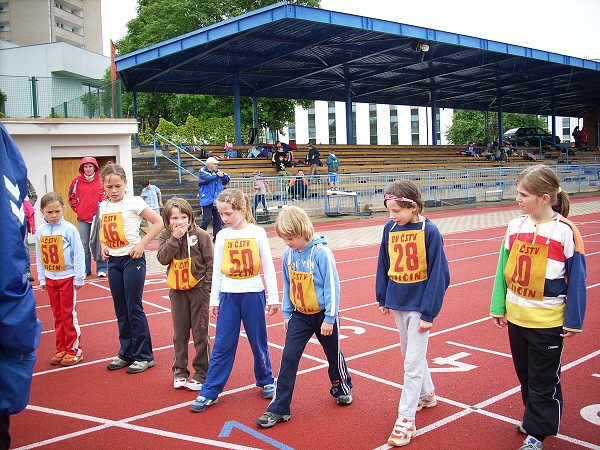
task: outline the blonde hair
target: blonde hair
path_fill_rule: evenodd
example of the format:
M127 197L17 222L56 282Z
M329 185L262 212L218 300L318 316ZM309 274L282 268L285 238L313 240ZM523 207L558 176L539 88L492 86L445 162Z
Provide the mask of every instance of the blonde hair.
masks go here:
M220 202L231 203L233 210L238 210L243 212L245 220L249 223L256 223L254 217L252 213L252 207L250 199L246 193L239 189L229 188L222 191L217 198L217 201Z
M567 193L561 189L559 179L555 171L548 166L540 164L540 165L531 166L522 171L516 179L516 184L531 194L538 196L542 196L546 194L551 198L550 202L553 210L564 217L568 216L570 209L570 202Z
M172 212L172 208L178 208L180 212L188 217L188 232L196 227L193 209L189 202L182 198L177 197L173 197L166 202L163 209L162 216L165 228L169 229L169 222Z
M411 199L417 205L417 213L419 214L423 211L424 205L419 189L415 183L409 180L397 180L388 187L385 194L392 195L401 198ZM401 208L412 208L412 202L401 202L395 200ZM386 203L391 199L384 199L384 207Z
M54 192L49 192L45 194L41 197L40 204L40 210L42 210L49 204L53 202L59 202L64 209L64 203L62 198L58 193Z
M279 237L287 237L296 236L303 237L310 241L314 235L314 227L307 213L301 208L294 206L289 206L280 211L275 222L275 229Z
M123 180L123 181L127 182L126 173L122 166L111 162L108 162L104 167L101 172L101 178L104 183L105 178L114 175L120 176Z

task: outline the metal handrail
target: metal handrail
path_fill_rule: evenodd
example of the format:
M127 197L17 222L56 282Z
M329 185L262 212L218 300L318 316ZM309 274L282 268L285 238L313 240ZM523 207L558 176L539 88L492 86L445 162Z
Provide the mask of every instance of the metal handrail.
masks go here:
M163 136L158 133L154 133L153 145L154 151L154 167L157 168L158 167L157 156L161 155L160 156L166 159L172 163L177 167L178 171L178 180L179 184L182 184L182 170L186 172L197 179L199 177L194 173L193 173L181 165L181 152L189 156L193 159L205 165L206 165L206 162L197 157L190 153L183 147L175 143L167 138ZM163 141L171 145L176 148L177 158L177 162L170 157L164 154L163 151L157 148L157 138L159 138Z

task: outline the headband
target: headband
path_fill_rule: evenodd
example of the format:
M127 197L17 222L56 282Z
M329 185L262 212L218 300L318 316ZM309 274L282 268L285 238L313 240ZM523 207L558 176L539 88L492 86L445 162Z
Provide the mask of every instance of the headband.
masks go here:
M384 200L394 200L398 202L405 202L412 203L416 203L415 201L409 198L403 197L399 197L393 194L384 194Z

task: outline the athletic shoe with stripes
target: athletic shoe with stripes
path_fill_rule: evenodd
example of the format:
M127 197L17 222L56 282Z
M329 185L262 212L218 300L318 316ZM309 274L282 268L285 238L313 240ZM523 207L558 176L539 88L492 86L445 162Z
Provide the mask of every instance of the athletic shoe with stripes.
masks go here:
M425 408L431 408L436 406L437 404L437 399L434 392L432 394L424 398L419 400L417 408L417 411L420 411Z
M391 434L388 439L388 445L398 447L407 445L410 441L416 431L416 427L414 422L409 420L404 417L399 417L396 422Z

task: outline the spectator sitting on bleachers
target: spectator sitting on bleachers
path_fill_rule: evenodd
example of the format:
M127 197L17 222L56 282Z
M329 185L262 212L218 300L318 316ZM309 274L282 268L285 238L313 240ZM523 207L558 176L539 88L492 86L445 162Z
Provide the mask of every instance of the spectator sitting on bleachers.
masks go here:
M278 161L279 154L284 154L284 158L287 167L292 167L296 165L296 162L294 158L293 152L288 144L279 142L281 141L276 141L273 150L272 160L274 163Z
M276 169L279 175L283 176L287 175L291 175L291 174L287 169L288 166L283 153L279 153L277 157L278 158L276 164Z

